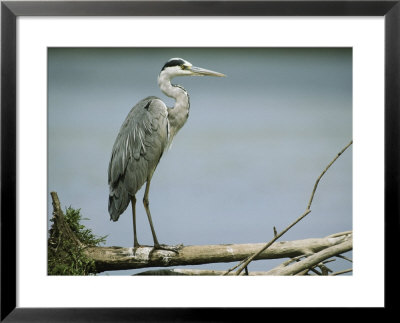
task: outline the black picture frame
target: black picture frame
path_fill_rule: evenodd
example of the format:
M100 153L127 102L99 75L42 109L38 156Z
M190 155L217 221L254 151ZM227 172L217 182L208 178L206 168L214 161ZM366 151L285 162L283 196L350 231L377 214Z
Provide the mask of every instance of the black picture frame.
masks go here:
M16 124L16 20L18 16L201 16L384 16L385 22L385 172L385 277L391 277L390 286L397 286L392 280L398 280L398 274L390 275L391 266L388 265L389 240L399 232L399 173L400 152L399 145L400 71L400 0L358 1L333 1L325 0L303 1L283 1L263 0L261 1L40 1L1 1L1 8L1 321L10 322L84 322L89 321L104 322L151 321L235 321L238 317L236 313L239 309L216 308L212 309L176 308L41 308L17 308L16 271L16 191L17 187ZM385 308L390 308L392 304L389 298L388 286L385 278ZM262 309L252 309L257 316Z

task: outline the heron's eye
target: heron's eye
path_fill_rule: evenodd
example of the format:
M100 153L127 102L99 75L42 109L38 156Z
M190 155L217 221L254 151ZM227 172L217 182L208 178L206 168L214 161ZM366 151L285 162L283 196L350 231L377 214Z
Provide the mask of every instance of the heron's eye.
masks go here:
M182 70L184 70L188 68L187 66L182 64L181 67Z

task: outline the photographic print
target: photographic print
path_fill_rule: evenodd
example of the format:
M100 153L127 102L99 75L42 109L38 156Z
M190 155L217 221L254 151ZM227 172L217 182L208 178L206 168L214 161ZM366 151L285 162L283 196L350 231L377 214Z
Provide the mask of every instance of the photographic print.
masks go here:
M352 275L352 48L105 48L49 47L48 55L48 275Z
M397 115L398 111L398 1L361 2L357 1L276 2L267 0L254 2L223 1L204 4L188 1L170 2L24 2L6 1L2 3L2 187L2 245L1 318L10 321L63 321L155 319L166 320L229 317L232 308L319 307L385 307L391 304L386 292L386 252L398 207ZM150 169L131 167L130 178L136 178L142 169L145 180L122 181L129 198L118 206L118 220L111 210L119 182L108 175L115 156L126 166L132 161L148 161L148 147L161 147L162 155ZM180 99L158 84L163 67L171 68L162 83L181 86L189 96L189 113L180 130L171 136L171 112ZM147 98L165 108L163 141L155 143L142 135L158 135L156 123L143 122L142 116L155 111ZM226 76L171 75L181 70L189 73L189 66L215 71ZM126 167L117 168L117 179L127 178ZM140 120L143 128L127 126ZM307 276L333 276L314 280ZM125 134L125 146L118 144ZM253 277L231 278L236 275Z

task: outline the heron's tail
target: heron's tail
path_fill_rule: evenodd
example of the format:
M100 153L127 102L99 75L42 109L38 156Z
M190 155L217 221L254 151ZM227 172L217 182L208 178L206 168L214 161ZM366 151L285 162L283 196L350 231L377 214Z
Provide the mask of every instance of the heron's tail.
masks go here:
M122 187L122 185L119 185L115 188L110 187L109 200L108 205L108 209L110 216L110 220L116 221L118 220L120 215L125 211L128 206L130 201L130 197L128 192L127 192L125 188Z

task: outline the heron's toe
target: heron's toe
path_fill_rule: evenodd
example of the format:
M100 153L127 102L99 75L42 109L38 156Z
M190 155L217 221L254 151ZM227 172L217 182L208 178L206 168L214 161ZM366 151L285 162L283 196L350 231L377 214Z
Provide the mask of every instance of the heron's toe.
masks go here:
M181 244L176 246L172 246L161 244L156 244L158 245L154 245L154 251L156 250L160 250L171 251L177 254L179 254L179 250L183 247L183 244Z

